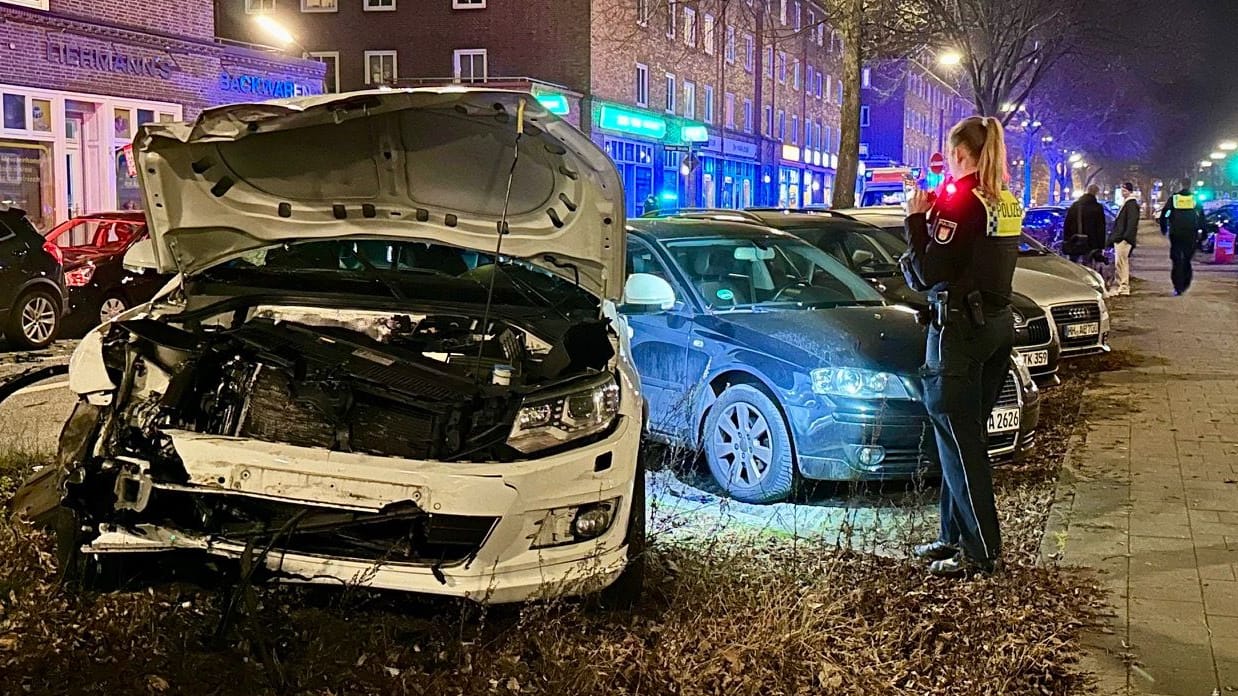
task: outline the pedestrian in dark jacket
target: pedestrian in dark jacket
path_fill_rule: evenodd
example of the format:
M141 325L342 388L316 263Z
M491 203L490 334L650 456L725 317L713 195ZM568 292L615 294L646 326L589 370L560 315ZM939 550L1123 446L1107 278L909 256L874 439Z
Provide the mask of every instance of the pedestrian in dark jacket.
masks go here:
M1063 250L1075 263L1090 265L1105 246L1107 222L1104 209L1097 198L1100 187L1093 185L1088 187L1087 192L1072 204L1068 210L1065 223Z
M1199 238L1203 233L1205 225L1205 218L1202 206L1196 199L1188 184L1168 199L1160 214L1162 230L1170 238L1172 268L1171 275L1175 295L1180 295L1186 292L1190 285L1193 277L1192 262Z
M1116 295L1130 295L1130 277L1129 258L1137 243L1137 233L1141 215L1141 209L1134 185L1129 182L1122 184L1123 206L1118 214L1106 245L1114 248L1117 282Z

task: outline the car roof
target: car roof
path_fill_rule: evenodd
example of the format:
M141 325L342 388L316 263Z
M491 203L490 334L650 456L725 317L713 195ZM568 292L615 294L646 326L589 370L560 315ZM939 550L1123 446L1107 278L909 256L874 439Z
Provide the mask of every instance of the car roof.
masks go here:
M715 218L637 218L628 220L630 230L636 231L659 241L669 241L696 238L713 237L725 237L759 239L775 237L794 239L798 238L767 226L755 224L736 215L735 221Z

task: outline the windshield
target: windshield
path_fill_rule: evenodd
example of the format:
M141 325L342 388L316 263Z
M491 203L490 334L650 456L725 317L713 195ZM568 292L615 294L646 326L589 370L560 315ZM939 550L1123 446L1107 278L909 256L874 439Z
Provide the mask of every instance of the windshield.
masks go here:
M777 238L697 238L666 243L670 254L709 307L719 309L754 309L828 307L863 304L883 305L882 297L861 278L832 256L799 239Z
M861 203L861 207L901 205L906 203L906 192L901 188L894 190L866 190L863 195Z
M1032 237L1027 234L1022 234L1020 240L1020 254L1024 256L1042 256L1052 253L1048 248Z
M866 224L848 221L832 220L818 225L793 227L785 229L834 257L862 276L871 277L887 276L899 271L898 258L906 248L900 241L897 251L890 251L878 237L886 234L881 230Z
M564 313L576 310L596 312L597 300L583 290L556 275L516 259L501 257L497 268L491 255L451 246L417 242L375 239L363 240L350 239L285 243L251 252L202 272L193 280L308 293L387 296L401 299L446 300L460 304L484 303L490 287L494 287L494 304L556 310Z

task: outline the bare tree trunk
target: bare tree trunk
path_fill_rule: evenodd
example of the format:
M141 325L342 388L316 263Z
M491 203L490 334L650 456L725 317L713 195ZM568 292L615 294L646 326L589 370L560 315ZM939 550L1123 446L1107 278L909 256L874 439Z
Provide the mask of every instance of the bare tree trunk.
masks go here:
M838 164L834 189L833 208L854 208L856 182L858 177L861 97L861 76L863 45L862 29L864 10L864 0L843 0L839 29L844 37L843 68L843 80L844 98L840 116L841 133Z

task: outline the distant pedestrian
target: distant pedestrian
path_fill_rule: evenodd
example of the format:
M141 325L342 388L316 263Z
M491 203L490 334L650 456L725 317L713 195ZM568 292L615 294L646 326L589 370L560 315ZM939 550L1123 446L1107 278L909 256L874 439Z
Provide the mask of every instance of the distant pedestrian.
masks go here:
M1160 221L1163 233L1169 237L1172 266L1171 276L1175 296L1182 295L1189 289L1193 276L1192 262L1199 238L1203 233L1205 225L1205 218L1202 206L1191 191L1189 181L1185 181L1182 189L1168 199L1160 214Z
M1104 209L1097 197L1100 190L1098 186L1092 184L1084 194L1071 205L1066 216L1064 234L1063 251L1074 262L1090 266L1095 264L1105 245L1107 221Z
M1125 296L1130 295L1130 275L1129 258L1137 244L1137 233L1141 215L1141 207L1133 183L1127 182L1122 185L1121 190L1124 201L1115 221L1114 227L1107 240L1107 245L1114 248L1117 286L1112 294Z
M645 200L643 204L643 215L650 215L659 212L659 206L657 197L652 193L650 193Z

